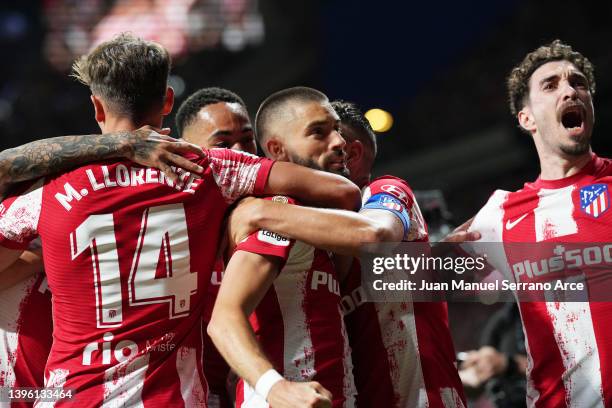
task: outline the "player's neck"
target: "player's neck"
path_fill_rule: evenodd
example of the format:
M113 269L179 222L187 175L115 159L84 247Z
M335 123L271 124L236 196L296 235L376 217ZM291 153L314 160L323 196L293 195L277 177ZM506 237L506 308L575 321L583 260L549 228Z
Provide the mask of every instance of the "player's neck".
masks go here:
M540 178L543 180L555 180L570 177L579 172L591 159L591 151L589 148L589 151L579 156L561 156L557 154L539 154L541 170Z
M371 179L371 169L364 169L359 166L349 166L350 173L349 178L352 182L356 184L361 190L370 183Z
M132 131L146 125L149 125L154 127L161 128L162 124L163 117L161 116L149 118L137 122L132 120L131 118L118 116L117 117L111 116L107 116L105 122L101 126L103 133L107 133L125 131Z
M368 175L364 175L355 178L351 177L351 181L357 185L360 189L362 189L369 184L370 184L371 178L371 177L368 173Z

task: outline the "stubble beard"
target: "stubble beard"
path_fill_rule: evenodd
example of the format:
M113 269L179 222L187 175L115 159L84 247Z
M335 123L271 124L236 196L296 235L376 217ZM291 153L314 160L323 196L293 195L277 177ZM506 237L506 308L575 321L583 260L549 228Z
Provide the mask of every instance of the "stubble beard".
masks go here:
M578 142L578 143L567 146L568 145L563 145L559 148L563 153L569 156L580 156L586 154L590 149L590 141L586 137L585 139Z
M591 139L590 135L585 134L575 139L573 143L559 146L561 152L569 156L580 156L586 154L590 149L590 145Z
M325 169L318 165L314 160L310 159L305 159L293 153L289 153L290 158L291 162L311 169L323 171L338 174L349 179L350 173L347 167L345 167L341 170L329 170Z

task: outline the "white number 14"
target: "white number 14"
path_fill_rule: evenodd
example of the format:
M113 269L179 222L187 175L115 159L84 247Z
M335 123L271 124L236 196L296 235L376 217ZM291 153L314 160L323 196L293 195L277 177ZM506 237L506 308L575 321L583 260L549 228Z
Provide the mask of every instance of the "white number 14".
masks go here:
M168 302L169 306L169 318L176 318L188 315L190 310L190 296L197 291L197 273L190 272L190 254L184 206L180 203L147 208L143 214L136 250L134 255L128 280L129 305L133 306ZM97 325L99 328L120 326L123 320L121 283L113 214L89 215L70 236L72 260L90 247L93 267ZM156 270L160 262L164 263L167 277L156 277Z

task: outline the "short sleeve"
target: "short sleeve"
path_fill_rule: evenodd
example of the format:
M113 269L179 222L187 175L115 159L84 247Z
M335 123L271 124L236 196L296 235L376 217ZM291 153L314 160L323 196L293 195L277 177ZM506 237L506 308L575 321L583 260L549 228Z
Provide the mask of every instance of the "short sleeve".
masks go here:
M212 171L213 177L216 183L219 187L224 198L230 204L242 197L248 195L262 195L272 166L274 161L247 153L226 149L211 149L207 151L208 166Z
M362 209L377 209L389 211L397 216L404 226L404 240L408 241L419 240L424 240L427 236L427 230L425 222L411 189L405 181L399 178L392 176L384 176L374 180L371 184L366 187L362 197Z
M41 180L33 184L31 183L27 186L23 186L20 191L7 197L0 205L0 245L12 249L27 249L31 241L38 237L38 226L42 205L42 188L43 181Z
M274 232L266 230L260 230L253 233L237 245L236 250L240 250L257 254L264 255L274 256L282 259L283 263L287 261L292 247L295 241L287 238ZM275 196L271 197L266 197L267 200L294 204L296 201L284 196Z

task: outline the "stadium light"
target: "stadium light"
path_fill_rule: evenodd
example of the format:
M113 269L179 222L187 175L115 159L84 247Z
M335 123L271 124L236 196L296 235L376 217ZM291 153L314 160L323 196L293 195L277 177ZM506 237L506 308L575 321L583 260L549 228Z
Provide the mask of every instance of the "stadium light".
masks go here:
M392 127L393 123L393 119L392 115L388 112L382 109L375 108L368 110L365 114L365 116L368 120L374 131L379 132L386 132Z

